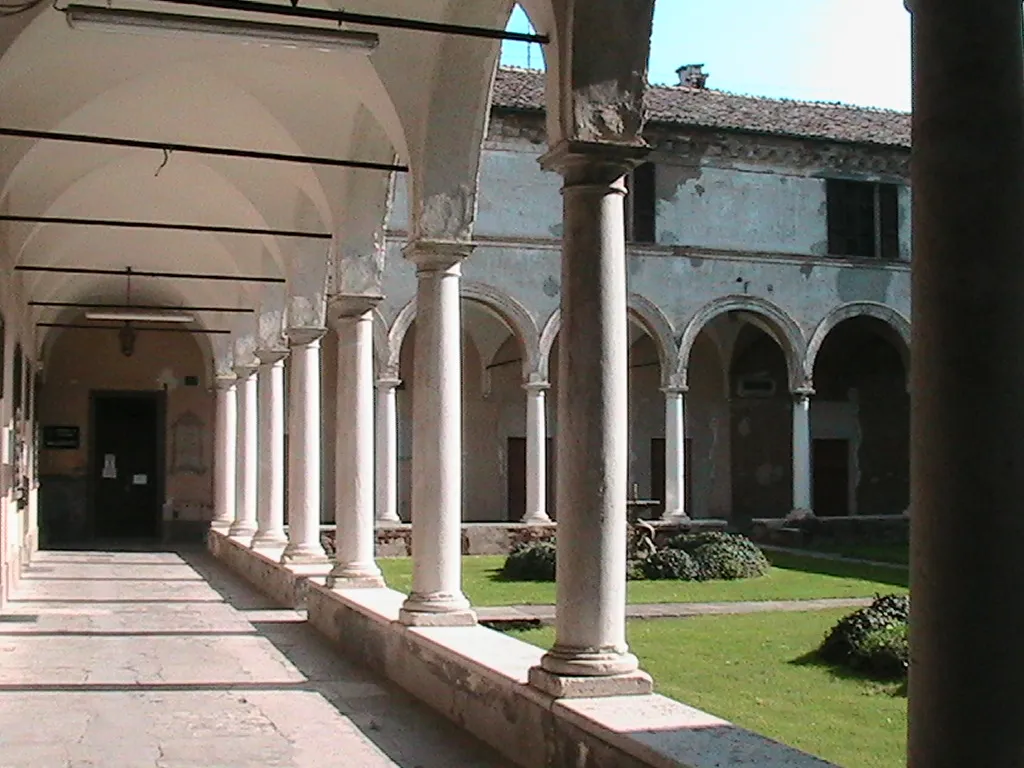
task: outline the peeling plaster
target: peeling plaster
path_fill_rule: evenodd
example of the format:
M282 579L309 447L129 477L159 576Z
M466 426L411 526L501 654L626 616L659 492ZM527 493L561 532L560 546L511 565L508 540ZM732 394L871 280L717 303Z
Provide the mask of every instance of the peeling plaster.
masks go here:
M423 199L419 204L414 226L416 238L436 238L461 241L469 240L471 234L476 202L476 190L470 186L463 184L452 191L430 195Z

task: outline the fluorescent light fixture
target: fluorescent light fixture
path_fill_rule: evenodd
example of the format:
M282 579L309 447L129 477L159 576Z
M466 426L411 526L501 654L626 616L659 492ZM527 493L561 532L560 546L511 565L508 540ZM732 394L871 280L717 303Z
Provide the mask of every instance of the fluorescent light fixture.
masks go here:
M157 312L122 310L114 310L112 311L91 311L86 313L85 317L90 320L125 322L189 323L194 321L194 316L189 314L176 312Z
M294 48L308 48L322 51L351 50L369 54L377 47L380 38L374 33L334 28L303 25L290 25L231 18L198 16L114 8L70 3L64 10L68 25L75 29L91 29L99 31L151 34L175 37L185 34L196 37L220 39L227 37L246 43Z

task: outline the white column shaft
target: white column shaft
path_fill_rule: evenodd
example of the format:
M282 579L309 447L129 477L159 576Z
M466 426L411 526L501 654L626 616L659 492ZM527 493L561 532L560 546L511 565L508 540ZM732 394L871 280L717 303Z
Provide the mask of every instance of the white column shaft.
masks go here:
M288 476L289 483L288 504L289 519L288 544L282 556L283 562L325 562L326 558L320 539L321 489L321 358L320 335L311 340L296 341L291 338L290 375Z
M216 400L217 422L215 438L215 516L213 522L215 526L230 527L234 519L236 504L236 489L237 411L236 384L232 381L218 381Z
M461 546L462 466L460 265L456 263L418 263L413 425L412 531L413 569L412 591L402 610L402 620L411 624L433 621L429 615L450 614L465 616L467 622L475 621L461 589Z
M685 397L683 392L670 390L666 392L665 455L665 503L664 518L687 518L685 496Z
M249 541L256 531L257 496L258 486L258 435L257 382L254 370L239 373L237 388L237 409L236 510L235 520L230 530L230 535Z
M398 512L397 475L398 457L397 434L397 408L396 387L398 382L389 380L377 382L377 440L376 444L377 472L376 492L377 496L376 515L378 523L389 524L396 524L401 522Z
M284 526L284 474L285 468L284 445L284 365L283 358L260 364L258 383L261 444L259 462L259 489L257 513L257 531L252 545L271 548L282 547L286 544Z
M812 483L810 417L810 399L808 395L799 394L794 397L793 416L793 504L794 510L812 510Z
M528 523L541 524L551 522L547 512L546 433L546 392L543 386L527 386L526 453L526 509L523 522Z
M374 429L373 399L372 316L368 311L358 315L342 317L336 320L337 346L336 492L335 511L336 533L336 564L328 580L329 586L343 582L350 586L383 586L383 581L374 560L375 542L374 513Z

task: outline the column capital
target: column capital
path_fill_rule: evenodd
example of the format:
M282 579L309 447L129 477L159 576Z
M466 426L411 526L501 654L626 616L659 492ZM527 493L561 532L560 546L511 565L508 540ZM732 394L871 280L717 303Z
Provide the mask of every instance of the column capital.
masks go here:
M660 391L666 395L685 395L689 389L687 385L672 384L662 387Z
M396 389L398 387L403 383L399 378L381 378L376 380L374 385L377 390L383 391Z
M233 369L236 375L236 382L239 382L250 377L257 372L258 366L256 363L248 363L246 364L241 364L235 365Z
M614 183L642 162L648 156L650 149L648 145L624 144L563 140L551 148L538 160L543 169L560 173L568 185L597 185L606 186Z
M528 392L544 392L551 388L550 382L543 380L531 380L524 383L521 388Z
M792 389L791 394L796 401L810 400L811 397L816 394L815 390L810 386L806 384Z
M320 340L325 334L327 329L322 327L297 327L286 329L285 334L289 347L304 346Z
M228 390L237 385L237 378L234 374L230 375L225 374L217 375L214 381L214 387L218 390Z
M256 350L255 354L257 359L261 365L271 365L283 361L289 354L287 349L272 348Z
M419 238L408 242L402 249L404 257L416 265L418 271L443 271L459 265L472 254L475 247L472 243L459 240L444 240Z
M380 294L337 294L328 298L328 322L333 328L341 319L359 317L374 309L385 297Z

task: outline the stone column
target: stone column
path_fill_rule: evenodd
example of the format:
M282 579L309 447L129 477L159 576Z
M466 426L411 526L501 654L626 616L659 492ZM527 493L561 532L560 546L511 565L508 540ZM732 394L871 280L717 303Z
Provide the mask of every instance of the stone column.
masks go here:
M662 519L674 521L684 521L689 519L685 501L685 399L686 387L676 386L664 388L666 403L665 428L665 507Z
M462 438L461 397L461 331L460 286L461 262L469 253L470 245L456 242L416 241L409 244L404 255L417 266L417 313L416 322L412 462L412 528L413 580L411 593L400 611L400 622L411 625L473 625L477 619L461 589Z
M236 508L235 519L229 530L229 536L249 543L256 531L258 466L257 385L255 365L235 366L237 381L237 415L236 484Z
M282 350L262 350L256 353L260 363L258 375L259 420L260 430L259 481L257 512L257 530L252 543L252 547L276 551L284 547L287 541L284 529L284 360L288 352Z
M558 537L556 644L530 672L530 683L555 696L596 696L651 692L651 677L639 671L636 657L629 652L625 639L627 488L628 447L627 366L628 350L624 218L625 174L647 153L642 148L563 141L542 159L542 164L563 174L563 237L558 389L557 480Z
M1021 2L912 1L914 81L912 181L914 229L912 271L913 326L911 432L911 608L908 765L914 768L957 766L1016 766L1024 764L1024 659L1020 653L1024 627L1024 518L1020 483L1024 466L1024 402L1017 387L1024 379L1024 323L1020 308L1024 289L1024 69Z
M546 524L551 522L547 509L547 440L546 417L546 393L549 387L548 382L529 382L524 387L527 393L526 442L526 511L522 522L528 524Z
M794 390L793 397L792 460L793 490L793 508L789 515L790 520L813 516L812 495L811 431L810 420L810 400L813 390L806 388Z
M236 505L236 491L237 411L236 378L232 375L216 377L216 419L214 470L215 474L215 515L211 523L212 527L225 530L229 529L234 520Z
M322 490L321 457L321 340L325 332L324 328L294 328L287 331L290 354L290 374L288 474L289 485L288 500L289 523L288 530L288 543L282 555L282 563L327 563L327 558L320 540L320 523Z
M370 310L380 301L381 296L339 296L331 300L330 310L337 337L336 497L335 504L336 539L335 564L327 579L327 586L336 588L383 587L384 581L375 562L374 489L374 448L373 318Z
M378 524L382 526L396 525L402 523L398 513L398 479L397 412L396 389L401 382L396 378L384 378L377 381L376 417L377 421L376 446L377 471L376 480L376 519Z

